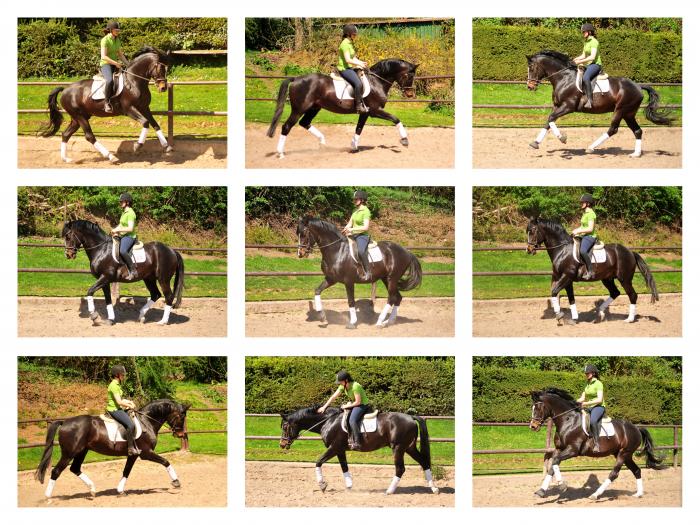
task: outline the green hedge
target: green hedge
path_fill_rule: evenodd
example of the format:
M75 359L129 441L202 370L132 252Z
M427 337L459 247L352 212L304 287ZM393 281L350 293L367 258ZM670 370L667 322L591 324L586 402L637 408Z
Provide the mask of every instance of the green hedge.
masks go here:
M582 53L583 41L578 31L538 27L473 25L473 79L515 80L526 81L527 56L544 49L552 49L566 53L573 57ZM682 36L669 32L658 32L654 33L628 30L602 30L597 34L601 44L601 54L605 71L611 75L628 77L639 82L682 82Z
M530 420L532 403L530 395L532 391L552 386L567 390L577 399L585 385L585 379L580 372L563 372L474 366L472 390L473 394L473 420L492 422L525 422ZM682 381L652 379L645 377L608 377L602 376L602 380L605 386L605 397L609 416L628 419L636 423L670 424L682 422Z
M454 358L450 357L380 357L365 358L319 357L247 357L245 373L245 411L251 413L282 413L325 402L334 390L335 374L341 369L346 369L366 389L372 406L383 411L396 411L427 415L454 415L455 391Z

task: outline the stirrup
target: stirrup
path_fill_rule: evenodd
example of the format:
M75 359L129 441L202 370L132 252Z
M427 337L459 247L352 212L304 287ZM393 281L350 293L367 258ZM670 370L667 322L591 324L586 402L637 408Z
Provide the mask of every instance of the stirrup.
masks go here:
M107 102L105 102L104 107L104 111L107 113L113 113L113 107L111 103Z
M355 109L358 114L364 114L369 112L369 111L368 107L362 101L360 105L355 104Z

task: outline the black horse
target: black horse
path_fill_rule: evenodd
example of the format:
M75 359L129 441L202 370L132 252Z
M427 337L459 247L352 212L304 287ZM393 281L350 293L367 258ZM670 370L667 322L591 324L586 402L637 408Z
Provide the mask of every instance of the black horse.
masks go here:
M48 428L45 448L41 460L35 473L35 479L43 484L46 472L51 465L55 434L58 430L58 440L61 450L61 458L51 472L50 480L45 493L46 497L50 499L56 481L68 464L72 462L70 470L86 484L90 491L90 500L96 496L96 486L81 469L84 460L89 450L108 456L127 456L127 441L110 441L105 423L99 416L82 415L62 420L58 420L51 423ZM136 445L141 451L140 455L128 456L117 490L119 495L123 495L127 479L135 462L138 457L161 464L167 469L173 487L181 487L174 469L166 459L154 452L157 442L159 429L165 424L169 426L174 436L180 438L185 437L185 417L190 405L183 405L167 399L161 399L150 403L137 411L137 416L142 428L142 434L136 441Z
M578 316L575 305L573 282L582 281L583 265L574 258L575 240L558 222L539 218L531 218L526 228L527 238L527 254L535 255L540 245L544 244L552 263L551 301L558 323L565 317L559 306L559 292L566 290L572 316L572 323ZM600 280L609 291L609 295L598 308L596 322L604 321L606 308L621 294L614 282L615 278L620 282L630 300L630 310L626 322L634 322L636 318L637 293L632 284L635 271L638 268L651 292L651 303L657 301L659 297L654 278L644 259L638 254L619 244L606 244L604 248L606 257L605 262L597 263L592 259L592 281Z
M169 59L168 55L152 47L142 47L133 57L127 68L123 70L124 80L123 92L112 98L113 113L104 112L104 100L92 100L93 88L93 79L80 80L65 88L57 87L49 94L48 103L50 121L38 131L41 136L48 137L55 135L64 121L57 102L58 94L63 91L59 103L72 119L62 134L61 157L64 162L71 162L66 153L69 138L81 127L86 139L106 158L116 163L119 159L97 141L89 123L91 116L106 117L125 115L139 122L142 126L141 134L134 146L134 152L138 152L145 141L150 125L155 129L160 143L165 153L170 153L173 149L168 143L150 110L151 95L148 86L150 80L154 79L159 92L164 92L168 89L166 76Z
M626 420L613 419L614 435L600 438L599 452L593 452L594 441L584 433L580 406L567 392L556 388L548 388L532 393L532 416L530 424L531 430L538 431L546 419L551 418L556 429L555 440L555 449L549 469L541 487L535 494L540 497L544 497L553 476L558 483L563 483L559 465L562 461L578 456L603 457L615 455L616 463L609 476L589 498L597 499L617 477L623 464L633 473L636 479L637 491L633 496L640 497L644 494L640 467L633 461L633 455L641 445L646 459L646 467L658 470L663 469L663 458L656 455L652 438L646 428L638 427Z
M625 77L609 77L609 91L604 93L593 93L592 108L588 109L583 107L586 97L576 86L577 65L566 55L556 51L544 50L532 56L527 56L528 66L528 89L535 91L541 81L548 80L552 85L552 94L553 108L543 128L534 142L530 143L531 147L537 149L550 128L563 144L567 142L566 134L559 131L555 123L557 119L569 113L580 112L597 114L613 112L613 117L608 131L592 143L586 151L591 153L607 139L617 133L620 122L624 119L635 136L635 147L631 157L640 157L642 150L642 130L635 117L643 99L642 89L648 93L649 102L644 111L647 119L655 124L662 125L670 125L674 122L667 114L659 109L659 95L652 87L638 84Z
M278 157L283 158L286 139L291 129L300 120L300 125L318 138L321 145L325 145L325 138L321 132L310 124L322 108L335 113L348 114L356 113L354 100L340 100L337 96L331 76L315 73L285 80L281 84L277 100L277 106L270 126L267 133L268 137L273 137L283 111L288 91L291 105L291 113L283 126L277 149ZM383 109L388 99L388 93L393 84L397 83L407 97L411 98L415 96L414 78L418 66L399 59L385 59L367 69L371 90L363 101L370 111L359 115L355 135L351 144L351 150L358 151L361 132L369 116L390 121L398 128L402 145L408 146L408 137L404 127L400 120Z
M65 223L61 235L65 243L65 256L69 259L75 259L78 250L83 247L90 261L90 273L98 279L88 290L87 295L88 311L93 322L97 323L99 315L95 312L93 295L97 290L102 289L107 307L108 317L107 324L112 324L115 320L111 297L110 282L133 282L126 279L127 273L126 266L119 258L118 248L114 251L113 241L97 224L84 220L75 220ZM138 274L138 280L143 280L151 296L139 312L139 322L145 322L146 313L161 296L158 286L163 290L166 304L163 317L158 324L167 325L172 308L180 307L184 285L184 262L179 252L160 242L144 243L145 261L134 263ZM174 276L174 292L170 285L170 280Z
M381 279L388 292L388 300L375 326L384 327L395 322L402 299L400 291L407 291L419 287L422 281L422 268L416 256L396 243L385 241L377 243L382 255L381 261L371 263L371 279L361 279L358 272L360 263L352 258L349 240L332 223L309 217L301 218L297 228L298 244L298 254L300 258L308 256L316 244L322 253L321 268L326 279L315 289L315 309L319 313L323 326L328 323L321 301L320 293L337 282L345 285L348 300L350 320L346 328L354 329L357 325L354 291L355 283L371 283ZM386 319L390 309L392 314Z
M393 451L395 475L385 493L390 494L394 493L405 471L404 454L406 453L422 467L428 486L435 495L440 491L433 483L431 468L430 441L426 422L422 417L394 412L380 412L377 416L377 431L365 433L360 451L369 452L385 447L390 447ZM349 472L346 455L349 445L347 432L342 429L343 410L330 406L322 415L317 411L320 405L298 410L288 414L282 414L280 448L289 449L302 431L311 431L320 434L326 450L316 461L316 475L321 491L326 491L327 483L323 478L322 467L324 463L337 456L345 479L346 488L352 488L352 478ZM417 447L420 439L420 449Z

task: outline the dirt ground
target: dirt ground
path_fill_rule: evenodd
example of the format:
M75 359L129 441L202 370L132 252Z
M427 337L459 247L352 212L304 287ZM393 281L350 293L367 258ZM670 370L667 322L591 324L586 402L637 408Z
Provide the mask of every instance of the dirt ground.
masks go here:
M301 127L296 126L291 130L286 143L284 160L277 158L276 149L280 133L279 127L273 139L266 136L268 125L253 123L246 123L246 168L299 168L303 169L316 168L454 168L455 132L454 128L423 127L419 128L407 128L409 147L401 146L398 131L392 126L371 126L371 119L362 131L359 152L350 152L350 144L355 132L355 125L319 125L318 129L325 135L327 145L321 146L316 138Z
M108 326L103 323L95 327L89 317L85 298L72 298L18 297L18 336L25 337L225 337L227 333L227 299L217 298L183 298L181 306L171 312L168 326L163 326L156 324L162 318L164 302L162 298L146 313L146 324L137 322L139 310L145 303L145 298L136 298L136 303L121 301L115 308L116 325ZM103 322L107 316L104 300L95 298L95 307Z
M586 148L606 130L605 128L569 128L561 127L561 131L568 135L567 143L563 144L549 132L537 151L527 145L535 139L539 130L530 128L515 129L505 128L473 128L473 168L480 168L598 168L682 168L682 128L648 128L644 130L642 157L633 159L628 156L634 150L634 136L628 129L621 127L618 133L612 137L593 153L589 154L585 152Z
M270 462L246 461L246 473L245 501L246 507L455 507L455 475L454 468L445 468L445 479L434 481L440 490L440 494L433 494L427 486L420 467L409 464L395 493L388 497L385 493L394 474L394 465L349 465L350 472L353 477L353 489L346 490L340 468L336 463L324 466L323 473L329 487L322 493L316 481L313 463Z
M542 474L526 474L473 477L473 507L554 507L558 505L569 507L575 506L594 507L677 507L682 506L682 473L679 467L660 471L642 469L645 495L641 498L635 498L636 484L633 476L628 470L623 470L618 478L603 494L598 500L593 501L588 498L608 476L608 472L561 472L568 487L564 491L559 487L551 485L545 498L539 498L533 494L540 486L543 478Z
M453 337L455 331L454 298L405 298L400 306L396 323L386 328L378 328L374 326L385 303L385 299L378 298L374 307L369 299L356 300L358 323L356 330L349 330L345 328L349 321L348 307L346 299L335 299L323 300L323 305L329 325L325 327L320 326L318 315L313 309L311 301L280 301L246 302L246 337L286 337L295 336L318 337L332 336L341 337L355 336L360 337Z
M640 294L637 303L637 321L633 323L625 323L629 310L629 302L626 296L621 296L609 307L605 322L594 324L597 306L603 302L604 297L580 296L575 299L579 314L579 321L577 325L558 325L548 298L496 300L473 300L473 336L480 337L682 337L682 294L662 294L659 301L654 304L650 304L650 295ZM567 320L571 318L566 298L560 301Z
M60 137L45 138L19 136L18 141L18 168L66 168L71 169L118 168L210 168L225 169L227 165L227 140L199 140L175 139L173 152L167 155L163 154L157 139L148 139L138 155L132 152L136 138L127 140L99 139L99 142L119 159L119 163L113 163L106 159L88 142L82 137L73 138L68 142L67 155L74 161L70 163L63 162L60 157Z
M49 474L43 485L34 479L34 471L18 472L18 507L25 507L225 507L227 503L227 458L187 453L163 454L172 464L182 485L179 489L173 488L165 468L153 462L137 460L126 484L126 497L117 496L116 486L121 478L125 460L83 464L83 470L95 484L97 491L94 501L87 499L89 493L85 484L66 468L56 483L51 500L47 502L44 493Z

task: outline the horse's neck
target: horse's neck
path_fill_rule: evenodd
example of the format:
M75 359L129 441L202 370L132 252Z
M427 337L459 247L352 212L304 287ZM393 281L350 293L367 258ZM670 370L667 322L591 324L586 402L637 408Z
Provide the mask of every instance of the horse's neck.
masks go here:
M375 78L376 82L385 95L389 95L388 94L391 88L396 81L395 74L381 75L372 71L376 77L369 76L371 78Z
M134 60L127 70L129 72L134 73L134 75L128 75L130 81L134 83L142 84L150 82L148 73L151 65L151 59L146 55L141 55Z
M109 244L110 238L104 234L103 234L98 231L83 230L81 233L82 237L82 243L89 260L91 260L100 253L110 249Z
M556 400L551 403L552 417L553 423L558 433L564 434L571 429L571 424L566 424L567 420L566 416L561 417L557 417L571 410L570 414L571 414L576 418L577 411L572 409L565 403L562 401Z
M566 82L570 82L572 70L569 70L567 65L551 60L546 67L545 71L549 81L551 84L553 89L556 90L557 86Z
M154 432L157 433L161 427L166 423L168 415L164 416L163 417L162 413L155 415L146 411L142 411L145 415L144 419L146 420L149 426L153 428Z
M316 238L316 241L320 249L322 250L329 245L335 241L341 238L341 233L330 230L330 229L319 228L314 230L314 234Z
M547 249L548 252L552 260L557 255L569 245L569 239L558 232L554 230L550 229L546 229L545 231L547 235L545 235L545 239L543 243Z

